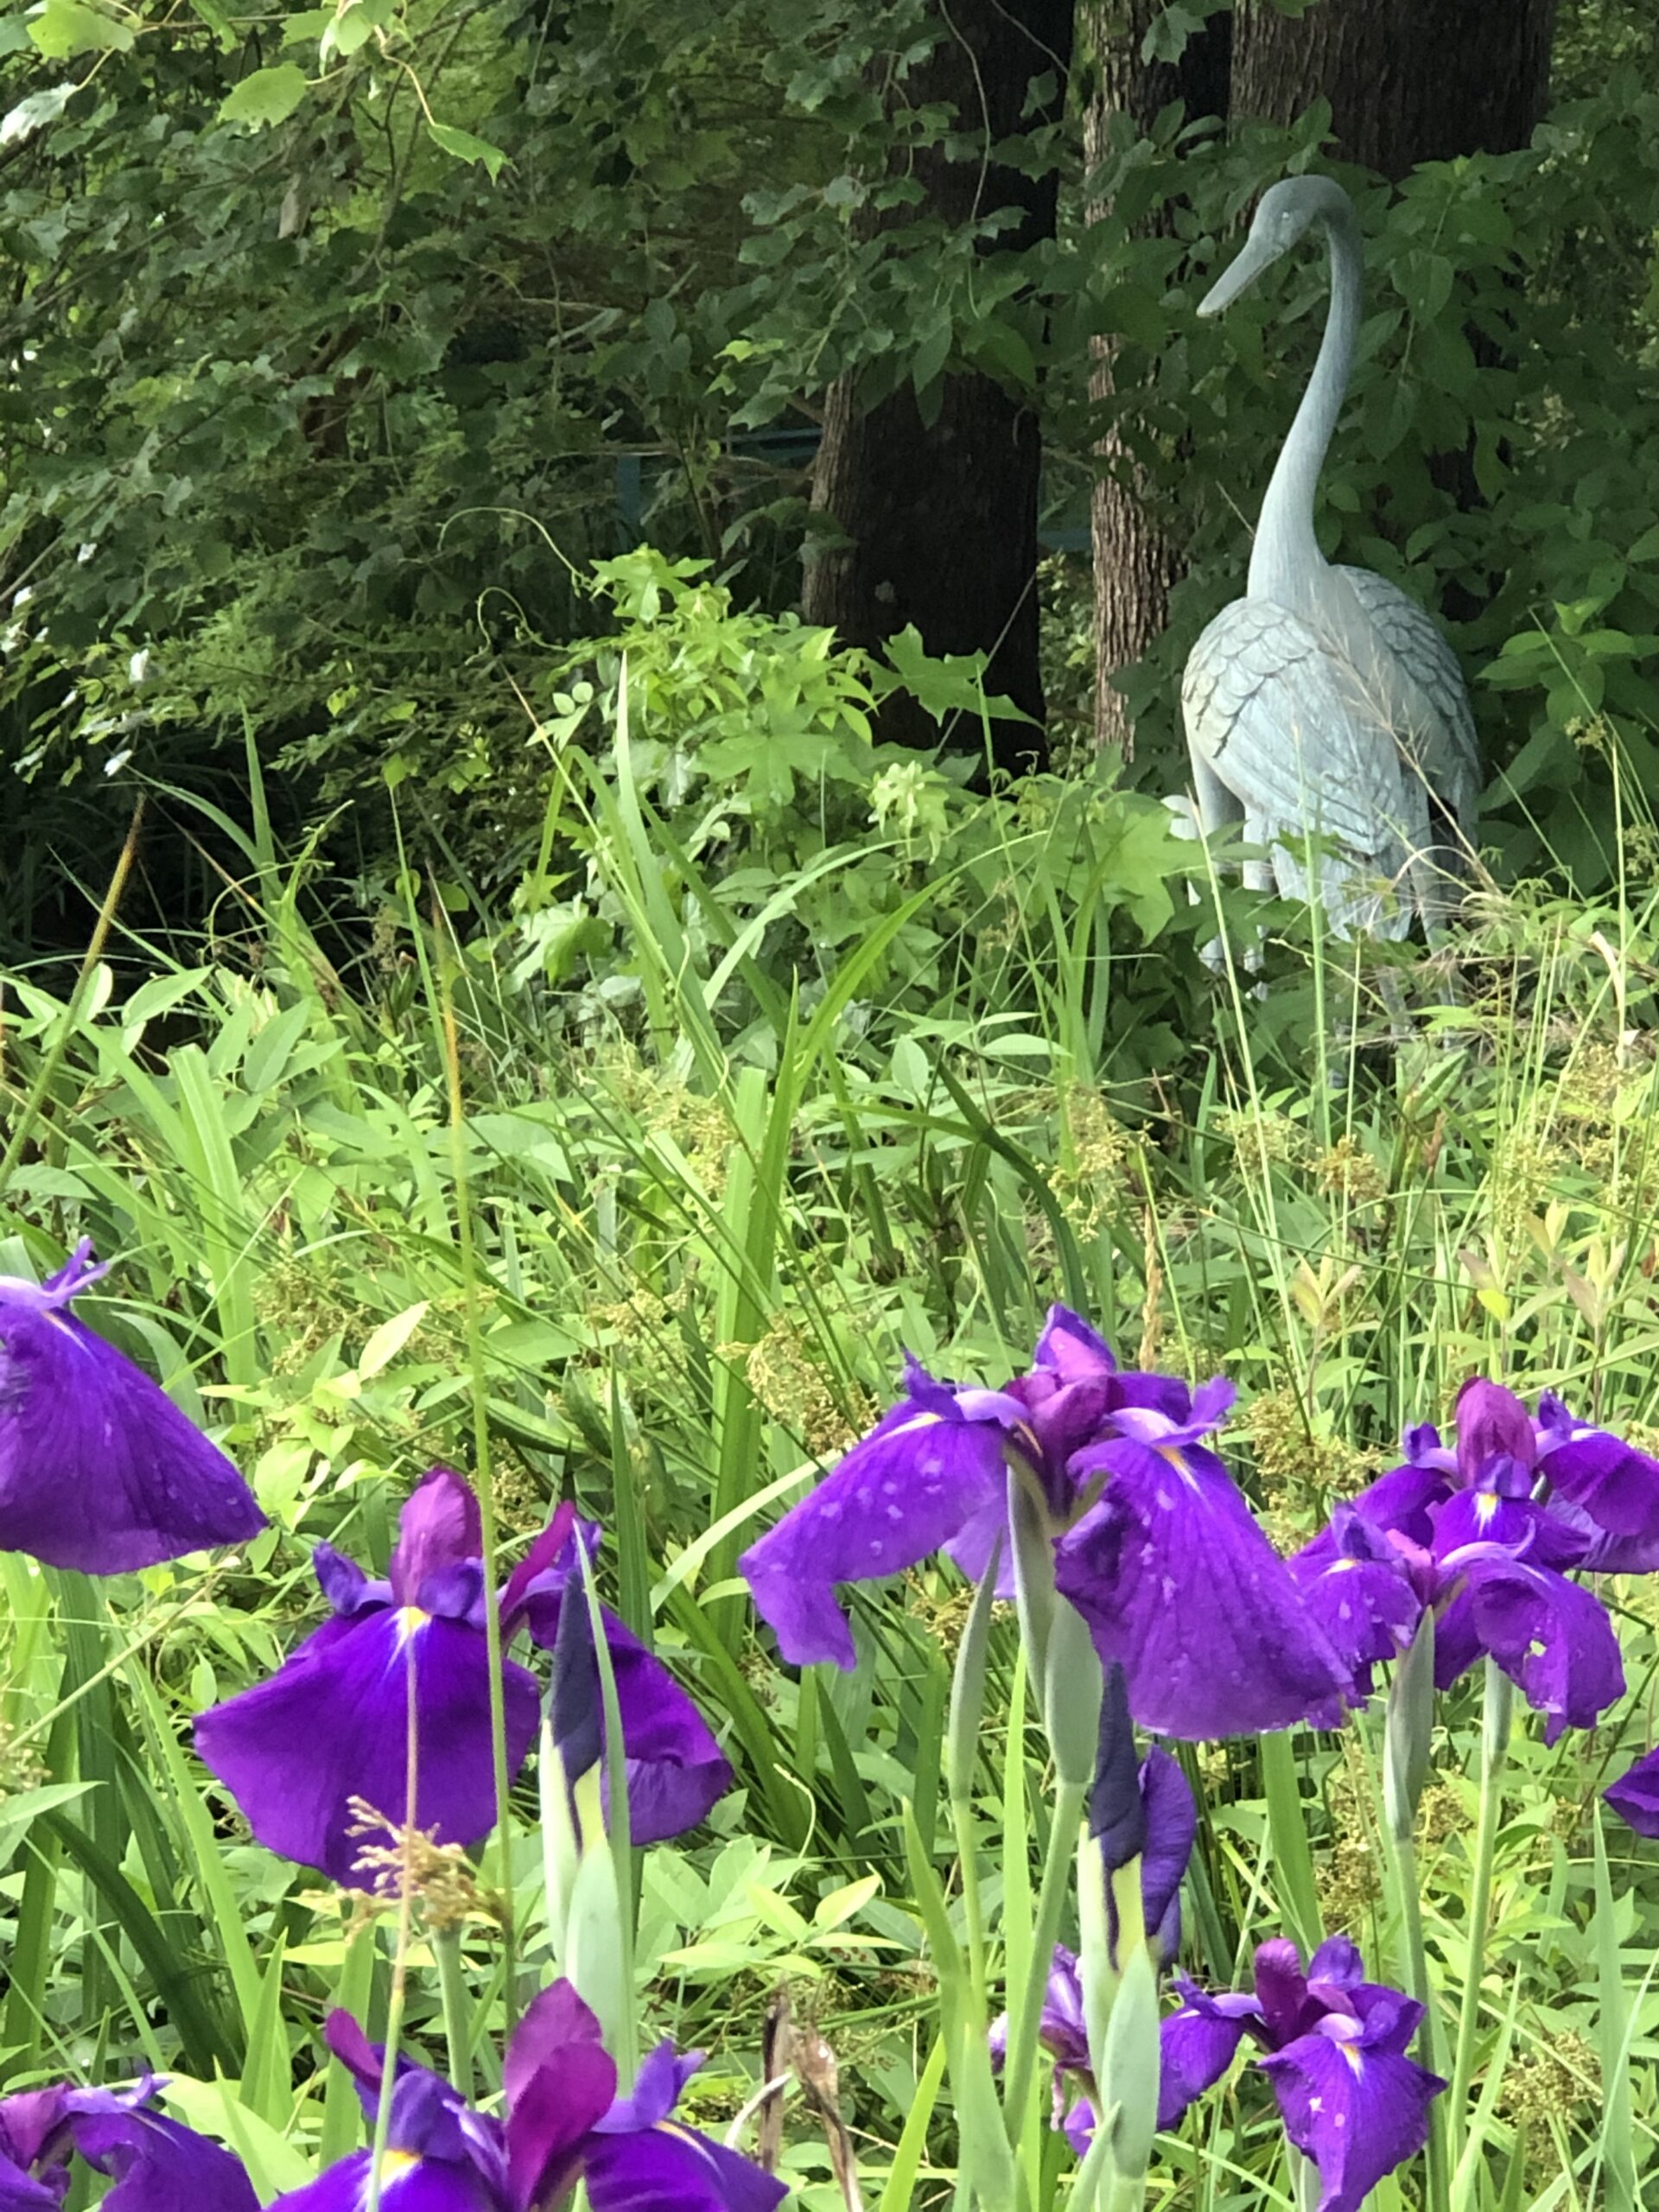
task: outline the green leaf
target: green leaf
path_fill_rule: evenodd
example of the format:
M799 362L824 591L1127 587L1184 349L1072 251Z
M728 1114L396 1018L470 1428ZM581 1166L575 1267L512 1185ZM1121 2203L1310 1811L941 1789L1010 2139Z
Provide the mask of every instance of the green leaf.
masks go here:
M293 114L306 96L309 83L303 71L295 64L285 63L256 70L235 86L220 105L219 119L224 122L245 124L255 129L278 124Z
M460 161L484 165L492 182L495 181L508 159L505 151L455 126L435 123L429 124L429 134L442 150Z
M14 106L0 120L0 146L20 142L56 118L79 86L68 81L33 94Z
M88 53L105 51L127 52L133 47L134 35L130 26L99 9L84 3L84 0L46 0L41 14L29 23L29 36L41 54L48 60L61 60Z

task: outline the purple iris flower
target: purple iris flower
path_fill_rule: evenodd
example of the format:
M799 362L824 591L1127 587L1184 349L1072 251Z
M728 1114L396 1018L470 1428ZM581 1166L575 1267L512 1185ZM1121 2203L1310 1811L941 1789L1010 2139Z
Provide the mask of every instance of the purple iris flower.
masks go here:
M1087 1619L1103 1663L1123 1663L1135 1719L1160 1732L1191 1737L1224 1735L1338 1716L1344 1681L1340 1665L1307 1618L1299 1593L1217 1459L1199 1442L1232 1402L1230 1385L1213 1382L1194 1396L1179 1378L1121 1371L1107 1344L1074 1313L1052 1307L1030 1372L999 1390L950 1389L909 1362L905 1400L741 1560L760 1611L790 1662L855 1663L850 1629L835 1596L838 1585L884 1578L944 1550L969 1578L979 1579L1007 1527L1007 1469L1016 1465L1039 1490L1058 1546L1057 1585ZM1205 1623L1202 1649L1190 1630L1194 1617Z
M1594 1594L1567 1579L1565 1570L1586 1564L1599 1538L1572 1506L1572 1516L1532 1496L1540 1466L1535 1427L1512 1393L1478 1381L1462 1392L1457 1454L1428 1427L1408 1433L1408 1459L1333 1514L1330 1525L1289 1562L1314 1616L1350 1671L1356 1702L1370 1694L1373 1668L1407 1648L1425 1611L1436 1615L1436 1686L1449 1688L1483 1654L1492 1657L1546 1719L1546 1739L1552 1744L1567 1726L1591 1726L1624 1689L1618 1637Z
M1405 1439L1407 1463L1421 1478L1440 1478L1425 1487L1425 1503L1437 1502L1458 1489L1490 1490L1508 1496L1532 1496L1547 1503L1553 1517L1587 1539L1581 1563L1588 1572L1642 1572L1659 1568L1659 1462L1606 1430L1578 1421L1554 1393L1542 1393L1535 1420L1512 1391L1484 1377L1471 1377L1459 1393L1455 1446L1446 1447L1436 1427L1427 1424L1410 1429Z
M631 2094L618 2097L616 2066L602 2046L598 2020L566 1980L538 1994L515 2031L505 2064L505 2114L502 2120L474 2113L446 2082L407 2060L400 2060L393 2092L388 2151L382 2165L384 2212L556 2212L584 2183L592 2212L772 2212L788 2190L754 2164L671 2117L684 2082L701 2063L700 2052L680 2056L666 2041L645 2060ZM328 2170L316 2182L279 2199L272 2212L362 2212L372 2154L361 2150ZM351 2016L336 2011L327 2025L328 2044L355 2076L367 2112L378 2107L385 2053L370 2046Z
M239 1804L257 1840L279 1855L322 1869L339 1884L369 1886L357 1867L365 1844L382 1845L410 1821L444 1844L472 1845L488 1833L496 1817L479 1504L471 1489L458 1473L433 1469L404 1505L387 1581L375 1581L326 1543L316 1548L313 1567L335 1616L305 1641L271 1678L196 1717L196 1750ZM503 1662L508 1770L516 1775L537 1731L539 1699L535 1677L515 1662ZM407 1738L411 1672L417 1740L416 1806L407 1809ZM391 1825L388 1834L365 1839L353 1803L368 1806Z
M856 1660L849 1624L835 1599L837 1586L889 1577L943 1550L971 1580L982 1577L999 1537L1004 1538L1002 1592L1011 1595L1013 1546L1007 1541L1007 1453L1012 1452L1039 1484L1057 1532L1072 1515L1077 1487L1068 1465L1074 1453L1100 1433L1111 1409L1131 1403L1185 1403L1185 1388L1173 1378L1122 1371L1106 1343L1078 1316L1058 1304L1052 1307L1029 1373L998 1390L947 1387L907 1357L904 1397L815 1489L744 1554L741 1563L762 1618L774 1629L782 1656L795 1665L830 1661L849 1670Z
M1604 1792L1605 1800L1637 1834L1659 1839L1659 1748L1637 1763Z
M1422 2017L1422 2006L1397 1991L1364 1981L1359 1953L1347 1938L1336 1936L1319 1947L1304 1975L1296 1946L1282 1939L1266 1942L1255 1953L1255 1992L1210 1995L1179 1980L1180 2010L1162 2023L1159 2126L1176 2126L1189 2104L1222 2077L1246 2036L1267 2052L1258 2063L1269 2077L1290 2141L1318 2168L1322 2185L1317 2212L1355 2212L1377 2182L1423 2147L1427 2137L1429 2105L1446 2084L1405 2055Z
M1056 1586L1082 1612L1103 1665L1123 1665L1135 1720L1162 1733L1194 1739L1284 1728L1306 1719L1332 1726L1340 1719L1347 1676L1292 1578L1205 1438L1234 1401L1232 1384L1217 1377L1173 1414L1160 1406L1119 1407L1107 1417L1112 1434L1075 1452L1070 1464L1073 1478L1106 1477L1101 1497L1058 1541Z
M669 1840L700 1824L732 1784L733 1772L702 1714L664 1667L607 1607L600 1608L622 1729L631 1838L636 1846ZM556 1516L503 1590L503 1624L525 1621L532 1642L555 1652L552 1718L556 1745L572 1782L604 1755L604 1726L597 1665L577 1552L579 1542L592 1554L598 1546L598 1527ZM563 1670L559 1662L562 1629L568 1659Z
M359 1865L365 1847L383 1843L406 1822L408 1710L411 1667L418 1745L415 1824L445 1843L469 1846L487 1834L496 1818L480 1511L474 1494L461 1475L435 1468L405 1504L387 1580L375 1581L325 1543L313 1555L318 1580L335 1615L294 1652L272 1678L197 1716L194 1741L203 1759L235 1796L258 1840L280 1856L321 1867L341 1885L368 1885ZM701 1717L667 1671L607 1612L605 1617L621 1714L635 1841L661 1840L697 1823L731 1783L730 1770ZM575 1537L575 1510L563 1505L500 1595L503 1643L526 1620L537 1642L553 1640ZM502 1662L509 1774L516 1777L537 1732L540 1699L535 1675L510 1659ZM362 1834L363 1804L393 1825L382 1837Z
M264 1518L238 1471L149 1377L72 1313L71 1301L105 1273L84 1240L63 1268L41 1284L0 1276L0 1549L22 1551L50 1565L101 1575L128 1572L208 1547L246 1541L265 1526Z
M58 2212L70 2185L69 2162L75 2153L98 2174L114 2177L114 2185L102 2198L104 2212L257 2212L257 2198L239 2160L219 2145L150 2108L162 2083L149 2076L121 2091L55 2086L0 2099L0 2212Z

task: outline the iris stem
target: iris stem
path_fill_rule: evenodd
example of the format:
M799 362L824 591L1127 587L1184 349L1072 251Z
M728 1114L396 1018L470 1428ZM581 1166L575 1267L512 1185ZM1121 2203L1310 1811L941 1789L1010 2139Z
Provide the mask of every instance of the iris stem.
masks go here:
M1482 1985L1497 1836L1503 1816L1503 1776L1508 1752L1513 1705L1513 1683L1490 1656L1485 1662L1480 1803L1470 1911L1468 1950L1449 2103L1454 2148L1460 2146L1466 2132L1466 2110L1478 2034Z
M516 1948L510 1774L507 1753L502 1638L497 1560L497 1530L487 1404L486 1370L478 1291L476 1252L465 1147L465 1115L450 961L442 912L435 900L434 925L439 949L439 990L448 1091L450 1141L473 1417L476 1490L480 1504L491 1737L499 1853L499 1914L503 1953L504 2038L510 2035L517 2019Z
M470 2103L474 2086L470 2026L471 2006L462 1967L461 1930L456 1925L430 1928L430 1938L437 1962L450 2078L454 2087Z
M976 2005L982 2011L986 1991L986 1958L983 1913L971 1800L951 1796L950 1812L961 1874L963 1922L968 1947L970 1977Z
M1058 1786L1046 1849L1033 1936L1022 1986L1011 1993L1010 2026L1006 2060L1005 2120L1010 2144L1017 2152L1023 2135L1038 2056L1042 2009L1087 1794L1087 1784L1061 1781Z
M1434 1992L1430 1980L1414 1836L1391 1831L1385 1821L1400 1903L1407 1979L1410 1992L1423 2008L1422 2057L1430 2072L1444 2075L1442 2040ZM1449 2196L1446 2126L1442 2099L1437 2096L1430 2106L1427 2160L1427 2212L1448 2212Z
M412 1939L415 1891L414 1855L418 1802L418 1696L414 1634L404 1637L406 1699L405 1801L402 1829L397 1934L387 2015L382 2079L378 2097L365 2212L381 2212L384 2163L389 2143L401 2031L406 1999L409 1956Z

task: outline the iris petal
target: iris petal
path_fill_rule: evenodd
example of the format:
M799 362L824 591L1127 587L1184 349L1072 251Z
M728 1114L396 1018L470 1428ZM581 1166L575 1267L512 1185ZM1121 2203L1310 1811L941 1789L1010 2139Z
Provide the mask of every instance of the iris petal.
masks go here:
M847 1455L831 1474L744 1554L740 1563L761 1616L773 1628L784 1659L796 1664L831 1662L849 1671L856 1662L851 1631L834 1595L838 1586L889 1577L938 1553L1004 1496L1002 1435L1024 1417L1017 1402L994 1393L976 1394L988 1402L979 1419L968 1420L940 1385L921 1393L913 1379L912 1395Z
M1604 1793L1607 1802L1639 1834L1659 1839L1659 1750L1656 1750L1637 1763Z
M1347 1677L1280 1559L1213 1453L1191 1446L1160 1452L1125 1439L1085 1455L1109 1468L1109 1479L1102 1499L1058 1546L1057 1583L1086 1619L1103 1663L1123 1665L1134 1717L1145 1727L1192 1740L1283 1728L1311 1718L1333 1722L1340 1709Z
M665 1668L607 1607L601 1610L615 1685L626 1766L629 1815L632 1840L639 1846L668 1840L699 1825L732 1784L732 1770L697 1707ZM567 1589L552 1573L531 1586L522 1600L533 1641L545 1648L556 1646ZM569 1583L578 1604L585 1603L580 1585Z
M114 2177L115 2184L102 2199L105 2212L257 2212L258 2199L241 2164L228 2150L165 2116L147 2110L116 2108L82 2113L70 2120L70 2134L79 2154L99 2172Z
M1269 2075L1289 2139L1318 2168L1322 2186L1317 2212L1356 2212L1376 2182L1421 2149L1427 2138L1429 2104L1445 2083L1407 2057L1314 2031L1258 2062Z
M584 2163L584 2177L593 2212L772 2212L788 2193L786 2185L696 2132L671 2121L636 2133L594 2138Z
M1158 2126L1166 2130L1178 2126L1188 2106L1221 2078L1231 2063L1260 2007L1254 1997L1230 1993L1219 1997L1208 1996L1188 1983L1180 1983L1182 2009L1161 2022Z
M89 1280L85 1269L42 1287L0 1277L0 1548L22 1551L50 1565L98 1574L120 1573L213 1546L246 1541L264 1526L264 1518L238 1470L150 1378L67 1311L74 1281Z
M1589 1727L1624 1691L1624 1678L1618 1643L1605 1610L1593 1592L1543 1567L1499 1556L1470 1560L1464 1567L1471 1618L1477 1641L1515 1681L1530 1704L1546 1716L1545 1740L1553 1745L1566 1726Z
M390 2153L382 2169L381 2212L510 2212L505 2198L493 2193L478 2175L465 2168ZM362 2212L368 2201L371 2152L361 2150L331 2167L317 2180L276 2200L270 2212Z
M299 1649L271 1679L198 1716L194 1737L200 1757L235 1796L258 1840L277 1854L321 1868L340 1884L365 1885L356 1865L365 1847L386 1839L353 1837L350 1800L361 1799L394 1824L405 1820L407 1671L412 1656L418 1732L418 1782L415 1823L446 1843L469 1845L487 1834L495 1821L487 1650L481 1630L397 1607L331 1623ZM528 1671L508 1662L503 1668L509 1771L517 1774L537 1725L537 1686Z

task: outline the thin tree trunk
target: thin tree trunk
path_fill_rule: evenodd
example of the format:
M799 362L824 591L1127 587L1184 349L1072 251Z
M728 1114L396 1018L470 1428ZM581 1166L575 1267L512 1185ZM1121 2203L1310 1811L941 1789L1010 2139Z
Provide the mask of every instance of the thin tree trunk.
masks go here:
M1096 744L1133 754L1134 731L1126 701L1112 678L1141 658L1166 624L1169 594L1182 567L1178 547L1148 506L1147 480L1115 422L1109 422L1097 442L1090 513L1093 569ZM1227 114L1230 22L1225 13L1211 17L1202 32L1189 40L1178 63L1142 61L1141 49L1162 0L1084 0L1087 38L1093 48L1099 82L1084 115L1085 172L1092 181L1109 158L1121 118L1127 118L1138 135L1147 135L1164 106L1180 99L1189 118ZM1103 336L1093 340L1089 397L1103 410L1115 397L1113 340ZM1109 203L1092 197L1085 202L1085 220L1092 225L1109 214Z
M874 647L912 623L931 653L988 653L987 690L1008 696L1037 726L1005 721L993 724L993 760L1011 771L1046 758L1036 585L1040 430L1032 406L984 374L966 372L945 376L936 416L926 420L909 383L868 409L845 378L828 392L812 504L836 528L832 542L808 563L802 600L807 620L832 625L847 642ZM924 196L893 219L965 228L1000 208L1016 209L1019 220L981 251L1021 251L1054 233L1058 180L1053 172L1033 178L991 157L1000 143L1058 118L1071 45L1071 0L938 0L939 38L927 58L898 83L895 95L911 106L943 105L957 120L950 141L905 154L904 167ZM899 699L883 715L884 736L932 744L938 731L920 709ZM1042 99L1027 110L1033 79L1046 79Z
M1321 96L1332 104L1333 134L1342 156L1399 182L1418 162L1481 152L1503 153L1527 145L1546 104L1556 0L1319 0L1302 16L1287 16L1269 0L1237 0L1234 44L1233 114L1289 124Z

